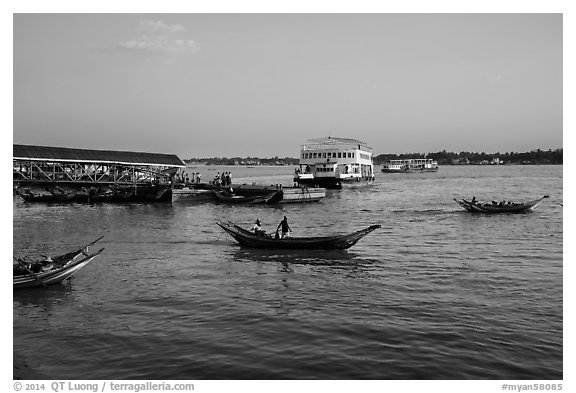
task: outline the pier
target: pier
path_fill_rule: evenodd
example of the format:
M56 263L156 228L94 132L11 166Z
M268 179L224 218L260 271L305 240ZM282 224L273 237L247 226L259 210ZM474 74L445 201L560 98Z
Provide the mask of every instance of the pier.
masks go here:
M54 201L58 202L71 201L108 201L112 202L131 201L147 201L151 200L170 201L173 177L179 169L186 166L177 155L152 153L81 149L13 144L13 189L26 200Z

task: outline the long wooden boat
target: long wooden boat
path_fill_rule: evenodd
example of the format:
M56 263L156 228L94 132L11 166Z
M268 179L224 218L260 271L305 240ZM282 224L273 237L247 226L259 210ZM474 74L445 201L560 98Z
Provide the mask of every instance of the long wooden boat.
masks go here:
M34 202L57 203L70 202L75 199L75 194L66 192L59 193L55 193L50 190L49 189L49 193L34 193L27 189L21 189L17 188L13 191L18 195L26 202Z
M458 200L454 199L458 204L468 212L477 213L497 214L498 213L523 213L532 211L545 199L550 197L546 195L531 201L514 203L510 202L504 203L498 203L494 202L490 203L486 203L474 201L470 201L463 199Z
M221 202L233 204L260 204L269 203L276 199L275 197L280 196L279 191L276 191L269 193L261 195L236 195L227 191L214 189L213 191L219 201Z
M369 233L381 227L381 225L372 225L364 229L349 234L320 237L291 237L282 239L278 239L270 235L257 235L229 221L226 222L219 221L215 222L226 232L232 236L240 245L248 247L279 249L346 249L352 246Z
M16 187L13 192L27 202L60 203L69 203L73 202L86 203L116 203L139 202L169 202L172 197L172 190L167 186L159 186L153 185L149 186L141 185L137 188L133 186L121 186L107 185L109 186L73 187L65 190L57 186L50 187L43 190L36 188L32 190L26 188Z
M89 253L88 248L103 238L103 236L80 248L65 254L54 257L50 259L35 261L29 261L22 258L14 258L15 261L13 277L13 289L29 288L34 287L44 287L48 285L59 283L70 278L81 269L89 263L105 249L103 248L94 253Z
M110 188L100 189L94 193L91 197L90 202L101 203L101 202L112 203L118 203L127 202L135 195L134 190L129 187L125 187L121 188L120 187L116 188Z

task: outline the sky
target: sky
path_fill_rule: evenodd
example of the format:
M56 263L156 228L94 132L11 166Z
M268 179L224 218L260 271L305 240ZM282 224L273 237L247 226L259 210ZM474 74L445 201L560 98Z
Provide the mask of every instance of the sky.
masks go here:
M304 14L117 13L101 14L15 13L13 17L13 143L78 148L173 153L184 159L195 157L299 157L300 146L308 139L329 136L360 139L372 147L374 154L448 151L505 152L563 148L563 17L561 13L506 14L380 13Z

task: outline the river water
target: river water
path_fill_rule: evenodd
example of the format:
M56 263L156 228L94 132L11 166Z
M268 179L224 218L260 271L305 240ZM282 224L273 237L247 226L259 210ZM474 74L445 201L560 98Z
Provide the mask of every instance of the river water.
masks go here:
M415 379L563 379L563 197L562 166L448 166L429 174L378 174L373 185L332 191L319 203L270 206L232 206L213 203L57 205L30 204L13 199L13 255L63 252L104 235L101 246L107 249L68 284L13 292L13 351L50 379ZM214 223L218 219L229 219L249 228L257 217L272 232L285 214L296 236L351 232L375 223L383 225L347 251L264 251L241 248ZM456 197L487 199L532 199L546 194L551 196L532 213L517 215L475 215L465 212L452 200ZM205 181L218 172L231 170L234 182L291 185L292 167L190 167L187 172L201 172Z

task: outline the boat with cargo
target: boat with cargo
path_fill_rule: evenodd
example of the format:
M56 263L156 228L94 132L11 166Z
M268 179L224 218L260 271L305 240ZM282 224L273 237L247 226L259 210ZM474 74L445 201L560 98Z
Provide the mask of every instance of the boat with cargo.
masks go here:
M437 162L432 159L426 158L411 158L409 159L389 160L383 165L382 172L387 173L413 173L430 172L434 172L438 171L439 167Z
M454 198L455 202L467 211L473 213L497 214L506 213L524 213L533 211L536 207L542 203L544 199L550 198L547 194L534 200L523 202L502 201L500 202L495 201L487 202L477 201L475 197L470 201L463 199L458 200Z
M295 171L294 182L301 186L314 187L321 187L329 189L341 189L344 184L365 184L374 180L372 149L364 142L355 139L334 137L311 139L301 146L299 165Z

